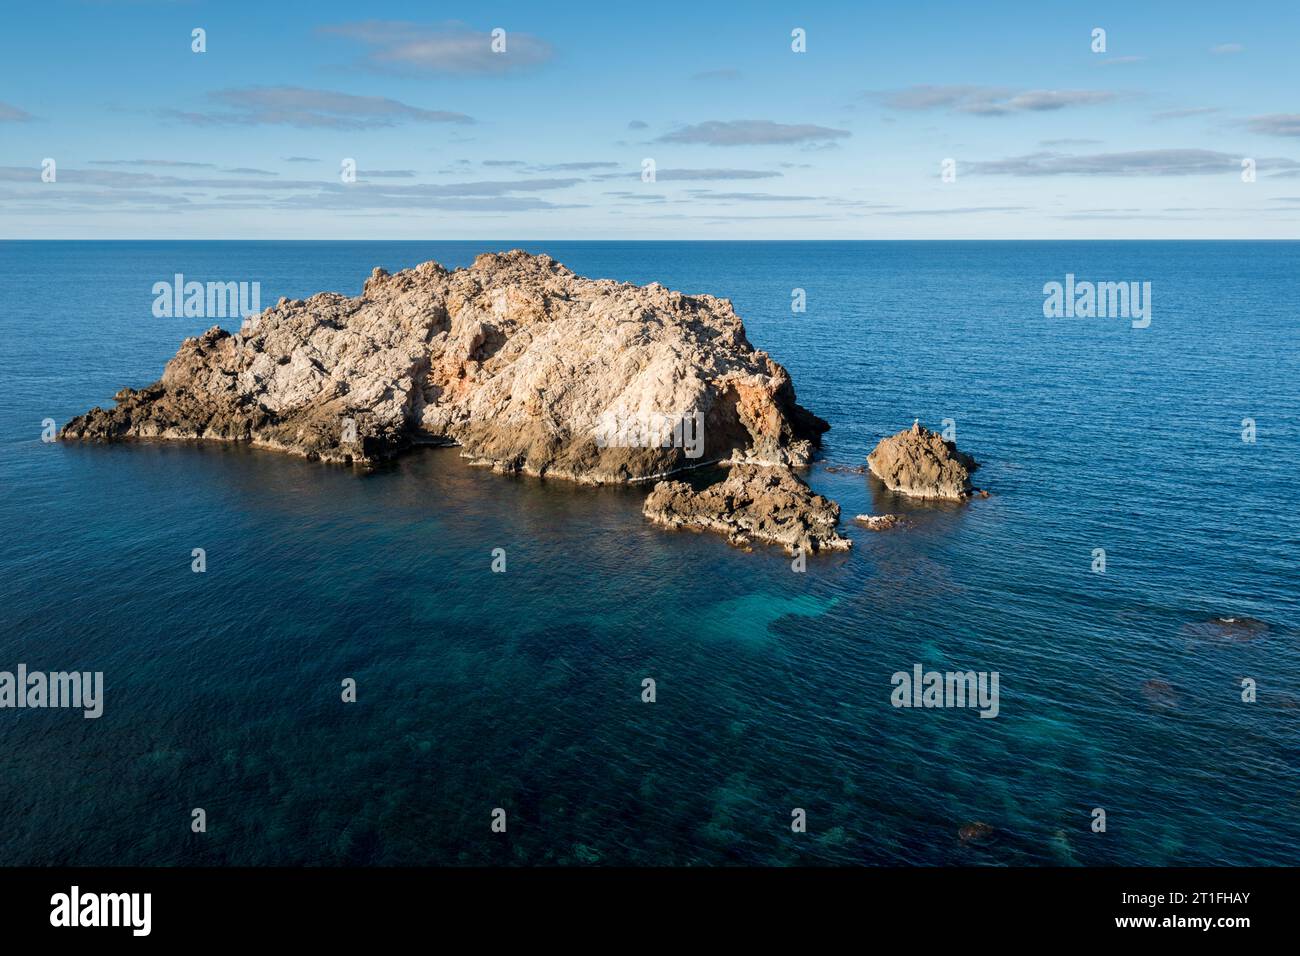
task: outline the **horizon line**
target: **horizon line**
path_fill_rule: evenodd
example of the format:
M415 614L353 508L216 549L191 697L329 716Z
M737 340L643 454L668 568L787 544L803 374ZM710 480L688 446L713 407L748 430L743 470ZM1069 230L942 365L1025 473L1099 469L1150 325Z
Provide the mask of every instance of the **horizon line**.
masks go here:
M130 243L153 242L236 242L355 243L362 242L417 243L440 242L485 243L538 243L555 242L578 243L694 243L698 244L739 243L957 243L1022 242L1049 243L1146 242L1189 243L1193 242L1300 243L1300 238L1237 237L1118 237L1054 238L1026 237L906 238L693 238L689 239L641 238L508 238L382 238L218 237L196 238L160 237L131 238L117 237L30 237L0 236L0 242L113 242Z

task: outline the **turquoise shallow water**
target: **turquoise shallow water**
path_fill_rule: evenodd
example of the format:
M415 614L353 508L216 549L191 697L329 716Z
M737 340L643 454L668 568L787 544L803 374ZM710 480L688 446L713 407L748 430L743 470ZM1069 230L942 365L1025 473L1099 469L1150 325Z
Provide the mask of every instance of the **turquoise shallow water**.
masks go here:
M1256 864L1300 862L1300 527L1292 497L1300 456L1300 245L1287 243L40 243L0 242L0 668L103 670L107 699L99 721L66 711L0 710L0 863L645 864ZM241 448L176 445L84 446L40 443L41 420L59 421L156 377L181 340L210 323L151 316L151 284L173 276L262 282L262 304L328 289L354 294L376 264L394 271L433 258L452 266L512 245L549 253L579 272L732 297L754 343L791 369L801 402L833 424L811 483L853 513L904 511L912 527L878 535L847 525L856 547L795 573L781 553L739 553L714 536L663 533L642 522L639 491L503 478L466 466L453 450L425 449L371 475ZM993 497L962 507L914 507L834 465L859 465L875 441L918 418L935 428L951 417ZM1108 319L1044 319L1042 285L1065 277L1152 281L1154 312L1150 329ZM1000 714L892 708L890 674L914 666L1000 672ZM1264 622L1249 640L1227 638L1203 623L1223 615ZM958 829L977 820L994 828L989 839L962 842ZM339 702L340 679L357 678L359 703ZM808 810L808 833L790 833L790 808ZM207 809L208 833L190 833L190 808ZM507 834L489 831L491 808L508 809ZM1092 807L1107 809L1107 833L1090 832ZM807 290L808 312L790 313L793 287ZM207 549L208 572L190 572L193 547ZM1240 701L1241 678L1258 681L1258 701ZM507 549L507 574L489 571L495 547ZM643 677L657 680L657 703L640 702ZM1089 571L1095 547L1107 550L1107 573ZM1244 417L1258 424L1254 445L1239 438Z

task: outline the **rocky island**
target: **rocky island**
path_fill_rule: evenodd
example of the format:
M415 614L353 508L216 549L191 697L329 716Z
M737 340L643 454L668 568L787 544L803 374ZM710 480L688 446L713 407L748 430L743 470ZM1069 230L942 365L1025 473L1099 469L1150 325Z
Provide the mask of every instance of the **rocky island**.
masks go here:
M920 425L918 420L911 428L882 439L867 458L870 471L884 482L889 489L913 497L965 500L975 493L970 481L971 473L979 466L973 458L957 450L954 443Z
M279 304L247 319L233 335L218 326L183 342L157 382L140 389L123 388L113 409L94 408L65 425L61 438L106 441L149 439L236 441L337 463L369 465L420 444L459 445L463 457L502 472L593 483L643 483L706 464L730 464L730 475L719 487L696 494L680 483L661 482L647 501L646 513L661 523L716 528L738 543L750 539L815 550L849 546L835 531L839 507L812 492L791 469L806 466L829 424L799 405L787 370L750 344L729 300L576 275L549 257L517 251L479 256L469 268L449 270L432 261L393 275L376 268L356 298L328 292Z

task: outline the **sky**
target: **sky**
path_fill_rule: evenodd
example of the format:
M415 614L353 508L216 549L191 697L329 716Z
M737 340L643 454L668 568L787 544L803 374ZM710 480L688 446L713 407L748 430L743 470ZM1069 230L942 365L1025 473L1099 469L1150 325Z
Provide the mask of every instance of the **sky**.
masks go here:
M57 0L8 6L0 34L0 238L455 239L877 239L1300 238L1300 2L1132 2L702 3L474 3Z

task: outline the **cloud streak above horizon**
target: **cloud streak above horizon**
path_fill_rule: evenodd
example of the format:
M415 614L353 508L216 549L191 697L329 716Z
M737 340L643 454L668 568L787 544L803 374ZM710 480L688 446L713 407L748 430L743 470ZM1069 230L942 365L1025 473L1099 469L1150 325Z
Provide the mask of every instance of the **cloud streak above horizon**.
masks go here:
M712 120L687 126L660 136L655 142L703 145L725 147L760 145L784 145L810 143L823 143L849 137L853 135L847 130L831 128L809 124L783 124L768 120L744 120L724 121Z
M1010 88L973 85L934 85L922 84L897 90L868 94L892 109L907 111L921 111L941 109L978 116L1000 116L1018 113L1051 111L1113 102L1122 96L1118 92L1102 90L1056 90L1034 89L1019 91Z
M1240 173L1243 156L1203 149L1157 149L1124 152L1077 155L1049 152L1032 153L993 161L970 161L963 164L965 170L974 174L1032 177L1057 176L1153 176L1162 177ZM1300 163L1284 158L1258 159L1261 171L1268 167L1285 170L1300 168Z
M405 122L473 124L473 118L462 113L419 108L387 97L365 96L294 86L259 86L213 91L207 97L225 109L218 111L163 110L166 117L201 126L240 125L283 125L304 128L327 128L355 130L395 126Z
M555 51L550 43L527 33L505 31L495 51L492 31L473 29L458 20L435 25L425 25L404 21L369 20L321 27L318 33L341 37L371 48L359 63L363 68L384 72L434 73L478 75L501 74L535 68L551 59Z
M1270 114L1252 117L1245 123L1251 132L1267 135L1293 137L1300 136L1300 114Z
M21 109L6 102L0 101L0 122L28 122L36 119L32 115Z

